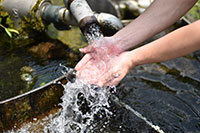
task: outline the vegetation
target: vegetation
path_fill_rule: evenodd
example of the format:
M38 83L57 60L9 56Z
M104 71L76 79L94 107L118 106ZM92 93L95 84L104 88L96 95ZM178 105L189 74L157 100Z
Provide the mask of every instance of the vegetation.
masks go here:
M3 28L10 38L12 38L12 32L18 34L20 33L17 31L17 30L9 28L7 28L0 23L0 27ZM1 18L0 21L1 23Z
M2 7L0 7L0 28L2 28L7 34L11 39L12 37L12 33L14 33L18 34L20 33L16 30L14 28L13 22L9 16L7 12L4 12Z
M199 19L200 19L200 1L198 1L195 5L185 16L190 22L193 22Z
M4 9L1 5L0 8L0 31L4 31L2 32L0 32L0 39L1 37L0 45L1 47L5 47L10 50L20 47L26 46L32 44L36 41L44 37L44 30L46 27L42 24L42 20L36 18L36 9L39 5L38 3L32 8L31 13L32 14L34 14L32 18L25 17L20 23L20 28L14 29L16 28L13 21L8 13L4 11Z

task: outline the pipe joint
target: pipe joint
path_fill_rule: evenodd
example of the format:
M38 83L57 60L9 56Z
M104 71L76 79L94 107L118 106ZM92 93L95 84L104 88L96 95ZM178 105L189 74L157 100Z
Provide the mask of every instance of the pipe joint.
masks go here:
M62 18L63 14L62 14L63 12L62 11L66 8L59 6L57 6L49 4L50 5L47 5L43 8L42 13L42 17L45 22L48 23L52 22L57 29L60 30L66 30L70 29L68 25L64 23Z

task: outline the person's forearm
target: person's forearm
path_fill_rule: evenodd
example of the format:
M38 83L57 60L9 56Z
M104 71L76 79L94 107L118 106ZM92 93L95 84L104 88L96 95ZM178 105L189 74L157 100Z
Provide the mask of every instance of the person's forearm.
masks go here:
M165 36L159 39L141 47L135 49L131 51L130 57L132 60L133 66L135 66L139 65L165 61L172 59L189 54L190 53L200 49L200 20L196 22L187 26L181 28L173 32L172 32Z
M121 50L121 52L131 48L148 39L149 38L165 29L174 23L179 19L194 5L197 0L155 0L146 11L137 18L132 22L114 35L113 37L115 41L116 40L118 46Z

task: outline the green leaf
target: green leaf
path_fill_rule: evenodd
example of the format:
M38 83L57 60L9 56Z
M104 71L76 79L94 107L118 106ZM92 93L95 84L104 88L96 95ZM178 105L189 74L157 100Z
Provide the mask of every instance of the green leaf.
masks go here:
M10 31L6 28L5 29L5 30L9 37L12 38L12 35Z
M45 82L43 82L39 85L41 86L45 85Z
M13 33L19 34L19 32L17 30L9 28L6 28L11 32L15 32Z
M1 27L5 29L5 28L1 23L0 26Z

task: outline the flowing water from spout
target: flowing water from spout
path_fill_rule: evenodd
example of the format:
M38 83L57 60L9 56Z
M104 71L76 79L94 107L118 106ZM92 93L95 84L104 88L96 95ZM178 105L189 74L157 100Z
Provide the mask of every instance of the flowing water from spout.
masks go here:
M88 40L88 42L90 45L93 41L98 40L103 37L103 33L101 31L99 26L95 23L94 23L90 25L87 32L83 34L85 35L87 40Z

